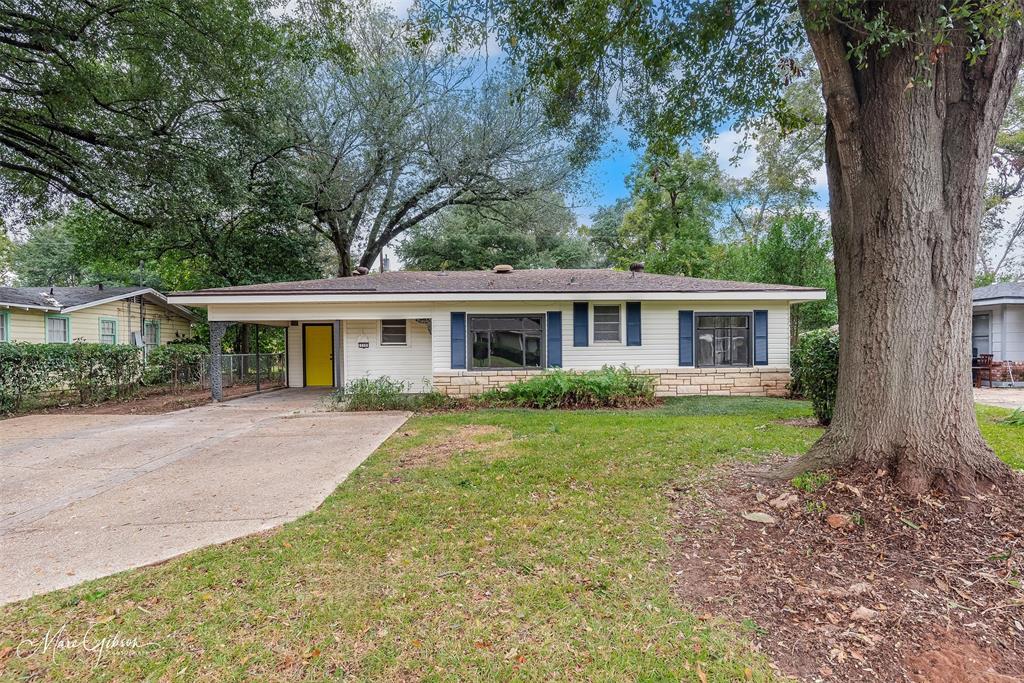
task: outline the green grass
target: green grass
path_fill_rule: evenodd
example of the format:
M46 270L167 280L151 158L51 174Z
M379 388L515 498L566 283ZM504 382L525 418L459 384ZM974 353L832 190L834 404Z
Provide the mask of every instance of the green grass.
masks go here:
M810 415L805 402L693 397L643 411L558 412L505 410L418 416L397 433L313 513L275 532L191 553L160 566L128 572L0 608L0 674L11 679L118 680L544 680L659 681L698 680L698 669L712 681L743 680L748 666L754 680L771 680L771 668L749 648L750 627L717 619L701 620L675 603L672 594L667 542L673 523L667 490L672 483L725 459L755 460L769 453L799 454L822 430L776 424L777 419ZM72 649L50 657L3 655L4 649L67 625L68 635L79 636L93 623L92 639L118 634L152 644L147 650L108 652L99 666L94 654ZM982 429L1004 459L1024 464L1020 429L994 422L1005 415L982 408Z

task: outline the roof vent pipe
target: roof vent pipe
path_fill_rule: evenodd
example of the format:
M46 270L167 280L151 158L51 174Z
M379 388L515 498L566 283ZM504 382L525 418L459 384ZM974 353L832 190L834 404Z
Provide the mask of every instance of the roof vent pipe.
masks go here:
M635 262L630 264L629 269L630 272L635 274L638 273L643 272L645 268L645 264L642 262Z
M510 265L506 264L499 264L493 267L493 273L504 274L513 272L514 268Z

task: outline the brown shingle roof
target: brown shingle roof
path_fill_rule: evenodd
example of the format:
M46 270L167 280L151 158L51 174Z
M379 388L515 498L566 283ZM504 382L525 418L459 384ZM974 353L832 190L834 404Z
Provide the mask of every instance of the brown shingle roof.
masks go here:
M181 295L335 294L446 294L513 293L586 293L609 292L635 293L654 292L749 292L782 291L804 292L821 291L816 288L716 280L645 273L635 273L605 269L537 269L498 273L490 271L396 271L351 277L251 285L175 293Z

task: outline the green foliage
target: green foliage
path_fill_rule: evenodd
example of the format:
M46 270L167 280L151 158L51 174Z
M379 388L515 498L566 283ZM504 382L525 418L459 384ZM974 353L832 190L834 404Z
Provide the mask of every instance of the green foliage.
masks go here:
M832 481L833 478L831 474L825 471L807 471L795 477L791 480L791 484L796 488L807 493L813 493L827 484Z
M549 125L540 100L524 95L524 78L518 70L502 68L479 69L475 58L450 50L425 33L414 37L408 24L380 6L355 4L342 32L352 47L353 66L324 58L297 70L300 101L291 111L289 124L301 139L299 154L294 155L297 186L303 191L301 207L308 208L312 227L338 255L338 275L350 275L354 267L373 267L382 248L447 207L478 207L492 210L561 189L576 171L564 134ZM481 247L486 249L489 237L484 234ZM456 263L461 254L446 255Z
M71 287L92 284L91 279L86 274L80 261L76 259L70 237L60 221L37 223L29 227L29 239L14 246L11 252L11 266L16 274L15 284L20 287L63 286Z
M796 348L793 352L791 362L793 378L792 390L811 401L814 414L822 424L827 425L831 423L836 397L839 367L839 335L828 328L805 333L801 336Z
M151 385L189 385L198 384L206 373L206 364L209 360L209 349L206 345L194 343L173 343L152 348L147 353L143 378L145 383Z
M69 344L34 344L16 342L12 343L0 343L0 413L14 412L21 409L26 399L34 395L49 392L73 392L79 402L84 403L129 395L138 388L142 372L142 351L134 346L77 343Z
M1024 409L1018 408L1012 414L1005 418L1004 423L1021 427L1024 427Z
M775 219L771 224L764 238L754 247L750 272L751 280L758 282L825 288L828 297L824 301L801 304L793 309L793 320L797 332L835 325L838 320L834 263L831 258L832 243L827 224L814 214L796 214Z
M248 106L258 101L271 56L284 50L264 4L255 0L124 2L120 0L41 0L9 5L2 10L4 40L0 49L0 67L9 86L0 91L0 104L6 129L0 138L0 187L11 196L49 201L60 195L82 197L118 215L140 219L160 210L180 188L173 183L186 177L190 185L205 180L182 171L198 156L215 156L223 151L209 148L207 134L229 118L246 119Z
M349 382L342 391L335 393L332 398L337 405L343 403L347 410L363 411L404 410L408 408L410 401L408 393L411 389L411 384L405 381L397 380L387 376L382 376L377 378L358 378Z
M591 2L563 2L555 12L542 0L457 0L421 3L417 18L429 28L449 31L453 43L462 44L497 39L513 61L526 65L533 79L547 95L553 121L577 131L580 146L599 145L616 108L631 125L635 138L648 140L656 149L671 149L680 138L701 133L712 136L724 120L740 130L768 115L787 124L795 117L783 94L790 81L801 74L800 58L807 50L807 31L829 30L839 33L851 71L892 56L908 63L915 83L930 83L935 66L947 52L970 64L980 58L1002 34L1019 23L1022 11L1018 0L956 0L946 3L921 3L909 7L910 11L890 12L883 4L861 0L772 0L738 5L730 2L631 3L625 0L612 0L596 9ZM840 70L835 78L847 78L848 70ZM954 42L965 49L949 49Z
M685 150L667 157L647 153L630 175L632 207L624 215L619 237L619 250L613 255L618 266L627 267L631 261L642 260L650 272L707 277L714 224L725 194L723 180L714 156Z
M506 263L518 268L579 268L591 265L593 256L587 241L573 230L576 219L560 194L549 192L510 202L497 207L456 206L440 213L436 219L412 228L397 250L405 267L411 270L468 270L489 269L500 263Z
M620 233L624 218L631 205L630 198L620 198L612 205L598 208L592 217L591 225L582 229L595 253L595 259L597 267L608 267L614 265L615 255L622 252L622 246Z
M827 510L827 504L823 501L807 501L805 504L805 510L808 515L823 515Z
M385 376L374 378L358 378L349 382L343 389L331 395L330 401L337 409L352 411L420 410L427 411L435 411L452 409L460 405L460 402L439 392L411 393L412 387L411 383Z
M634 373L626 367L614 367L606 366L600 370L581 372L554 370L486 392L479 399L485 404L547 409L566 409L611 407L624 408L647 406L653 404L655 379L652 375Z

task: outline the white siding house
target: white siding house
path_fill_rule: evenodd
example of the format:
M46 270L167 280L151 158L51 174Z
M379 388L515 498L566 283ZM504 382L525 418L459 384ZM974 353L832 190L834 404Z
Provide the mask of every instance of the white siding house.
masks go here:
M972 355L992 354L994 361L1024 363L1024 283L1001 283L975 289L973 295Z
M412 391L436 390L465 396L555 367L578 371L620 364L658 377L658 392L663 395L706 393L772 395L783 394L789 378L790 305L825 298L824 290L603 270L496 271L435 273L395 272L348 278L205 290L172 295L173 303L206 307L211 323L253 322L288 327L288 386L344 386L355 378L388 376L406 382Z

